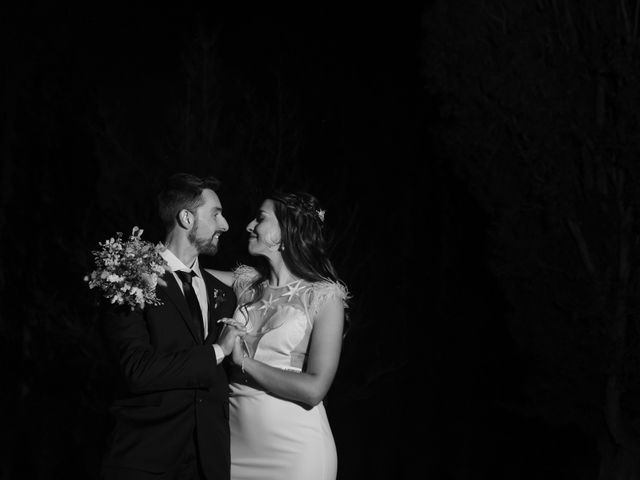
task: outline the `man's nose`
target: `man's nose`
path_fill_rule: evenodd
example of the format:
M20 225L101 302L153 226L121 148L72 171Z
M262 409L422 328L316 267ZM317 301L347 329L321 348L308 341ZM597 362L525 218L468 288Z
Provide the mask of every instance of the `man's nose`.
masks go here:
M226 219L222 216L221 215L222 221L220 224L220 230L224 231L228 231L229 229L229 225Z

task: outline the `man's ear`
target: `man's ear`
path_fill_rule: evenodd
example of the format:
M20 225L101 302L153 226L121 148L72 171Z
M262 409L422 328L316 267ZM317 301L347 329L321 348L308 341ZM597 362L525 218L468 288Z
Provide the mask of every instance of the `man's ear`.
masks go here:
M188 230L192 228L194 222L194 218L193 213L186 209L183 209L178 212L177 217L177 224L182 228Z

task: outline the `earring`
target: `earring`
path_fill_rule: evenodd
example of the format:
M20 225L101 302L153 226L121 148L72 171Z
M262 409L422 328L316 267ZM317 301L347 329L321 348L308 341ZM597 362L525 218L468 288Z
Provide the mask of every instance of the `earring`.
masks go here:
M285 249L285 247L283 243L280 243L279 248L278 246L278 251L283 252Z

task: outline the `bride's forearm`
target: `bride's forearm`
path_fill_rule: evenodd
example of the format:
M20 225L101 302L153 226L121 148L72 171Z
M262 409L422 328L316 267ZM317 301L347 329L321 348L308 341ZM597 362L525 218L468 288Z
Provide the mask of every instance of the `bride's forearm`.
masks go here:
M328 390L327 382L322 380L319 376L314 374L283 370L278 368L272 367L261 362L248 357L244 357L242 364L244 372L248 375L265 390L278 396L294 401L298 401L311 406L315 406L322 401Z
M216 270L205 268L205 271L215 277L223 283L231 287L233 283L234 279L234 273L231 271L224 271Z

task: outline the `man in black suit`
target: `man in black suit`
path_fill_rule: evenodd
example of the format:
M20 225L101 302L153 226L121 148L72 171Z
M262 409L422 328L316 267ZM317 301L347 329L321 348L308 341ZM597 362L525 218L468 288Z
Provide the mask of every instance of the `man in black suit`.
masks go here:
M229 229L216 191L220 184L213 178L202 179L186 174L176 174L170 178L158 196L160 216L166 227L167 232L162 255L170 266L155 290L162 305L133 310L110 307L102 320L107 342L118 363L123 386L111 409L115 424L106 446L101 475L104 480L154 479L158 480L197 479L216 480L229 478L230 453L228 417L228 381L222 361L232 351L236 336L243 334L234 328L226 328L219 338L218 318L232 316L236 303L236 297L231 289L199 266L198 254L216 254L220 235Z

